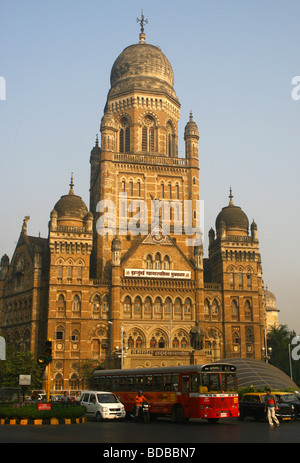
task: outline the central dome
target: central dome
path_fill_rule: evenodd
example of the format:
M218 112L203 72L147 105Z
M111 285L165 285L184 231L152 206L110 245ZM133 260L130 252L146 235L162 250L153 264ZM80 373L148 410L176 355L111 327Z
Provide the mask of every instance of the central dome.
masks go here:
M111 72L110 80L111 86L108 98L112 98L125 93L136 91L160 93L166 93L178 102L176 94L173 87L174 83L174 75L172 67L168 59L158 47L143 42L126 47L114 62Z

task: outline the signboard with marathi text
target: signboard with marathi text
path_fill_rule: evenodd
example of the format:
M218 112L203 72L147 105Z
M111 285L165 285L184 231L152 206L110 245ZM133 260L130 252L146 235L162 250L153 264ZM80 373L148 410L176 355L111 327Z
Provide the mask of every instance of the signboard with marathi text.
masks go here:
M51 410L51 403L39 403L38 406L38 410Z
M191 279L191 272L182 270L182 271L175 270L141 269L124 269L124 276L126 277L149 278L157 278L180 279Z

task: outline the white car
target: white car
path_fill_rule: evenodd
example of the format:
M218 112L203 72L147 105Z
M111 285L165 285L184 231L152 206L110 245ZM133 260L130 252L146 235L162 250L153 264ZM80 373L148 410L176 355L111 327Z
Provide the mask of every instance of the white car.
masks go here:
M98 421L114 419L124 419L126 415L125 407L124 406L113 393L109 392L97 391L83 391L80 402L81 405L85 406L86 410L86 416L89 417L94 418Z

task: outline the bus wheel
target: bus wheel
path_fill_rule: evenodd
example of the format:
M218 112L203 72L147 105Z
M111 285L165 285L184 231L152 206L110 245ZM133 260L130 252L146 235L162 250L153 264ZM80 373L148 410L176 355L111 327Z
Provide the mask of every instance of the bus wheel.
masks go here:
M184 415L184 411L182 407L183 406L177 405L172 411L172 420L177 422L178 423L183 423L187 421L187 420Z

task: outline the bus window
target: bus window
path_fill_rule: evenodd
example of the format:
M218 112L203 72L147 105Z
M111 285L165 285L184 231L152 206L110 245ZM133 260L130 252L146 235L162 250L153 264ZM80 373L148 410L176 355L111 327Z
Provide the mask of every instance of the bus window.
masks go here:
M202 379L202 386L206 387L208 392L222 392L221 390L220 379L220 375L217 373L207 373L209 374L205 374L201 375Z
M196 373L192 373L194 374L191 374L191 392L198 392L198 375Z
M127 377L125 376L120 376L120 391L124 391L128 390L126 389L127 383L126 385L127 381Z
M182 393L188 393L189 391L189 376L183 376L182 379Z
M135 376L128 376L128 385L127 390L130 391L134 391L135 389Z
M111 391L111 378L112 377L108 376L106 378L106 391Z
M156 391L161 391L161 375L154 375L153 380L153 390Z
M171 375L169 374L164 374L163 377L163 391L171 391Z
M118 391L119 389L119 377L117 376L113 376L112 379L112 391Z
M236 392L237 388L236 381L236 376L232 374L227 374L223 373L221 374L222 386L223 392Z
M172 391L176 391L175 392L179 391L179 375L177 374L172 374Z
M152 391L152 375L145 375L144 380L144 391Z
M103 376L102 375L99 379L99 390L101 391L105 391L105 377Z
M137 392L139 390L143 390L143 376L137 376L136 379L136 388Z

